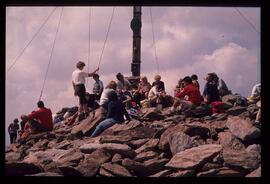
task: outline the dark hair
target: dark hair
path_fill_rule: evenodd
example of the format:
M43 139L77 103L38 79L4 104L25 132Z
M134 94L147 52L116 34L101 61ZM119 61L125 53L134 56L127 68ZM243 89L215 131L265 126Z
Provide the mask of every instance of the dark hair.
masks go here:
M117 73L116 77L118 80L122 77L124 76L120 73Z
M43 101L39 101L38 100L37 105L39 108L44 107L44 105Z
M187 76L185 77L184 77L183 81L189 84L193 83L192 82L192 81L191 77Z
M77 68L80 68L85 66L85 63L81 61L79 61L76 65Z
M117 93L114 91L110 91L112 92L109 92L108 96L108 100L111 101L116 101L118 98Z
M217 83L218 83L219 78L216 73L208 73L209 77L209 81L213 81Z
M196 74L192 74L194 75L191 75L191 79L194 80L198 80L198 76Z
M99 75L95 73L94 75L93 73L93 78L99 78Z
M14 122L18 122L20 121L16 118L15 117Z

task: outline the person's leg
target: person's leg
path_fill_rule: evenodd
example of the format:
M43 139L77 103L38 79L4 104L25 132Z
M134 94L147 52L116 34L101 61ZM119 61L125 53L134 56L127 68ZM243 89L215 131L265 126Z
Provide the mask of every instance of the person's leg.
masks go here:
M10 135L10 144L14 143L13 142L13 134L12 133L8 135Z
M41 125L42 124L37 121L33 120L29 120L29 125L30 123L31 130L35 130L39 132L41 132L50 131L48 129Z
M255 122L258 123L260 122L261 116L261 108L260 108L257 113Z
M95 137L105 130L106 129L114 125L116 122L114 119L110 118L108 119L106 119L99 124L95 129L91 136L91 137Z
M174 112L176 109L180 104L180 99L176 97L175 98L173 104L173 106L171 108L171 112Z

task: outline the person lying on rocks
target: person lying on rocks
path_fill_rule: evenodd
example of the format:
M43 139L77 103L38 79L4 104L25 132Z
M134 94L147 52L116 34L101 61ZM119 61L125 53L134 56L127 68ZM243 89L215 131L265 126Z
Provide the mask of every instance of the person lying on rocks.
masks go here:
M116 75L116 77L118 81L117 82L117 86L116 90L119 92L123 90L125 85L128 85L131 89L131 84L128 80L124 78L123 74L119 73Z
M115 91L111 91L110 93L109 91L108 98L109 101L108 106L108 110L107 114L106 119L101 122L95 129L91 136L91 137L95 137L97 136L106 129L112 126L117 123L121 123L124 122L124 114L126 118L129 122L131 120L123 104L118 98L117 94Z
M170 110L169 114L171 114L175 113L175 112L178 107L180 111L183 107L183 106L188 107L196 106L200 105L200 104L202 100L201 95L199 89L195 86L193 85L191 77L187 76L183 79L184 86L183 90L178 93L175 95L173 105ZM188 100L186 100L183 98L187 95L188 96Z
M95 71L94 71L91 73L84 72L83 69L85 67L85 63L81 61L79 61L76 65L76 69L73 71L72 76L72 83L74 90L74 95L79 97L79 107L78 111L79 121L80 121L86 118L89 114L88 108L86 103L85 94L86 94L85 83L86 79L84 78L93 76L99 69L98 67Z
M192 74L194 75L191 75L192 82L197 88L198 86L199 91L200 90L200 86L198 80L198 76L196 74Z
M22 120L27 120L31 129L31 133L37 133L41 132L52 131L53 129L53 121L52 114L51 110L45 107L43 101L39 101L37 104L38 108L37 110L28 115L23 115L21 116Z
M151 84L148 81L147 77L145 76L144 76L140 78L140 82L138 86L138 89L134 92L133 96L134 100L137 104L140 104L140 100L141 101L147 98L148 96L148 94L151 88Z
M215 101L220 101L220 98L218 88L218 78L215 77L217 77L216 74L212 73L208 73L206 77L205 78L206 82L203 93L204 102L207 104L210 104Z

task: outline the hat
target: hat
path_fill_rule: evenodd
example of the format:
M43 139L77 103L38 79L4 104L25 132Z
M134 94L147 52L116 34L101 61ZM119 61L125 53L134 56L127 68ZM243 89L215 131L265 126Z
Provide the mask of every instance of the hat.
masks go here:
M81 61L79 61L76 65L77 68L80 68L85 66L85 63Z

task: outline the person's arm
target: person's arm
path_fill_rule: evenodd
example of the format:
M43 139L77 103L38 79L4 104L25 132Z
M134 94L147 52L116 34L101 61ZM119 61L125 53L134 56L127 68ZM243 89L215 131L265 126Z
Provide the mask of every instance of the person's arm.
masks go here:
M92 77L99 69L98 67L97 69L93 71L93 72L88 74L88 77Z
M187 89L185 88L183 88L183 90L175 94L175 97L179 98L183 98L186 94L187 96Z
M99 81L100 85L100 89L99 94L100 96L103 91L104 90L103 83L102 81Z
M29 120L37 118L39 114L39 111L33 111L32 113L27 116L26 115L27 120Z
M74 91L74 96L77 96L75 88L75 84L72 80L72 83Z
M131 119L127 111L123 105L121 105L122 110L125 117L128 121L131 121Z

